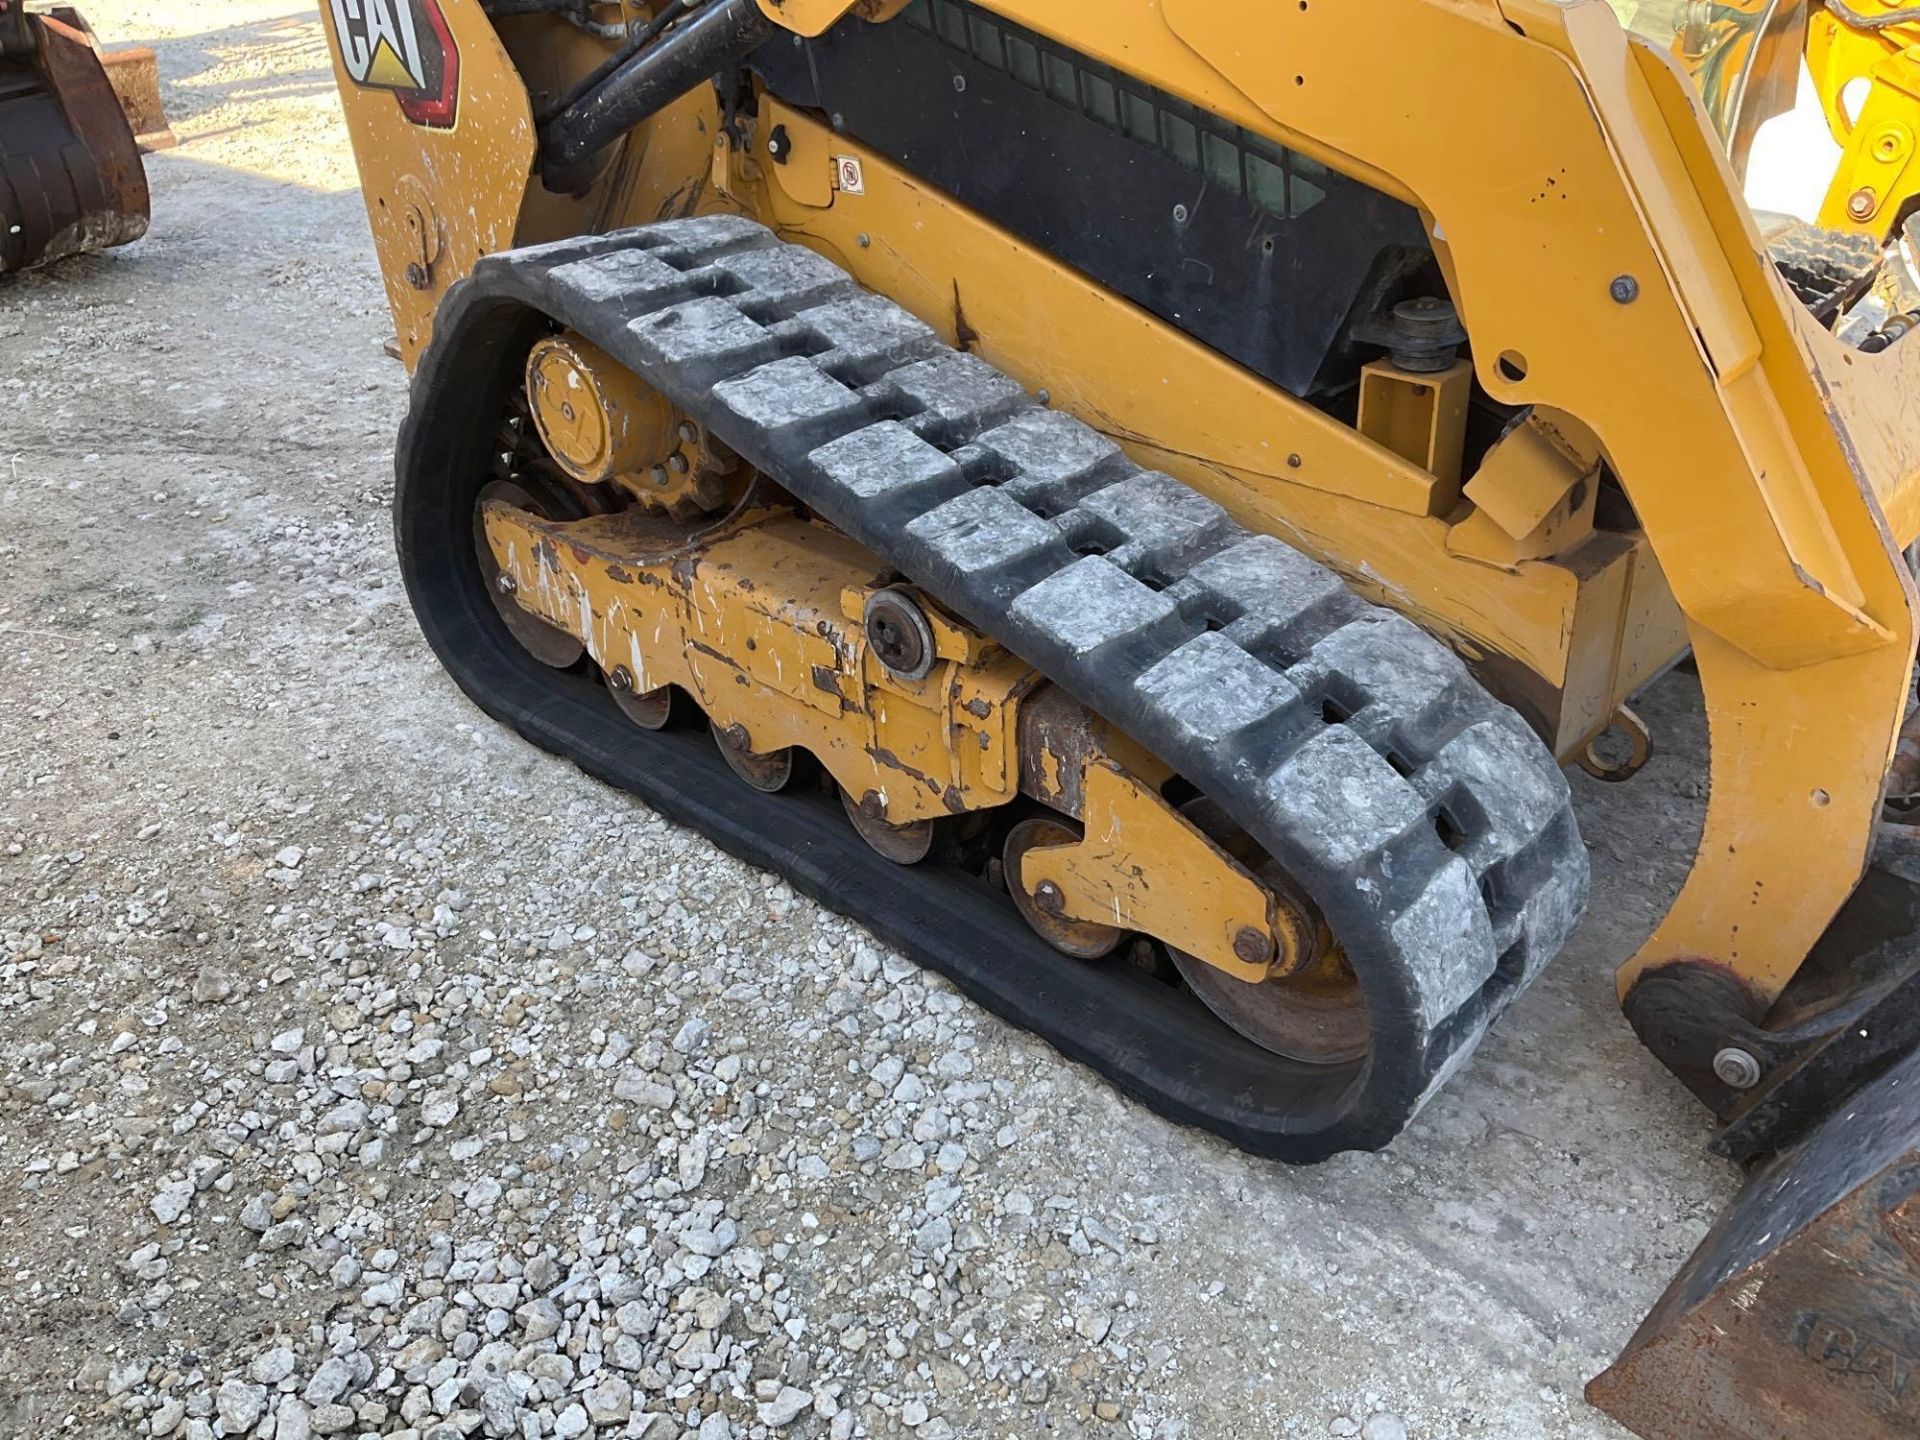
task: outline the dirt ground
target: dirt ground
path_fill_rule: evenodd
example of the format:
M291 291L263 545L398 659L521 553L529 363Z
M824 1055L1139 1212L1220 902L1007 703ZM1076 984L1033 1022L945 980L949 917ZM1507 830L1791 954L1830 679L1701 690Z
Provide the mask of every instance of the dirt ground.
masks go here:
M406 396L314 8L271 1L90 0L88 15L110 42L156 42L180 149L150 159L155 224L141 244L0 284L0 1434L530 1435L1294 1436L1598 1440L1623 1434L1579 1399L1734 1189L1734 1173L1704 1155L1708 1118L1636 1043L1613 1005L1611 971L1647 931L1684 870L1698 825L1705 744L1693 682L1670 676L1646 703L1660 752L1629 786L1575 781L1597 878L1591 918L1466 1070L1389 1152L1288 1171L1157 1119L803 899L487 723L442 674L410 621L388 545L390 447Z

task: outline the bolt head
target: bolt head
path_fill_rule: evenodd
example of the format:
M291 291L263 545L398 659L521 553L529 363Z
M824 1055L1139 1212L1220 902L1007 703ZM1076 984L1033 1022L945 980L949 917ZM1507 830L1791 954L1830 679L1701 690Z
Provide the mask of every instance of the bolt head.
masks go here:
M517 583L511 574L503 572L496 578L496 587L500 594L511 596L517 592Z
M1762 1075L1762 1068L1757 1058L1744 1048L1729 1046L1716 1053L1712 1062L1715 1075L1723 1083L1735 1090L1749 1090L1759 1083Z
M607 679L611 688L619 692L630 692L634 685L634 678L630 670L623 665L615 667Z
M1234 938L1233 949L1237 958L1248 965L1263 965L1269 963L1274 955L1274 946L1271 936L1263 930L1250 926L1239 928Z
M1632 303L1639 297L1640 287L1636 278L1631 275L1623 274L1614 278L1609 287L1609 294L1615 302L1623 305Z
M1853 193L1848 202L1848 212L1855 220L1864 220L1872 216L1878 206L1878 195L1872 187L1863 187Z
M416 290L427 290L430 286L430 277L427 268L418 262L410 262L403 273L409 285Z
M1037 906L1044 914L1058 916L1063 910L1063 895L1052 881L1043 881L1036 889L1034 898Z

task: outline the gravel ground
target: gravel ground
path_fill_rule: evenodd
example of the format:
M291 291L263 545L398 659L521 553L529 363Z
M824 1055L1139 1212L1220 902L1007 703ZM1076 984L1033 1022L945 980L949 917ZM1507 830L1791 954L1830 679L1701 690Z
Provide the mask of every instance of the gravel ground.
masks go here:
M157 40L182 148L151 160L156 225L140 245L0 285L0 1286L0 1433L303 1436L1098 1436L1620 1437L1579 1399L1735 1185L1702 1151L1707 1120L1633 1040L1611 1001L1610 969L1642 936L1682 873L1699 824L1704 739L1693 682L1675 675L1645 705L1663 750L1632 786L1577 785L1598 879L1593 919L1467 1070L1390 1151L1290 1172L1153 1117L837 918L484 721L444 678L411 624L388 549L389 446L405 399L317 20L288 3L91 0L90 18L112 40Z

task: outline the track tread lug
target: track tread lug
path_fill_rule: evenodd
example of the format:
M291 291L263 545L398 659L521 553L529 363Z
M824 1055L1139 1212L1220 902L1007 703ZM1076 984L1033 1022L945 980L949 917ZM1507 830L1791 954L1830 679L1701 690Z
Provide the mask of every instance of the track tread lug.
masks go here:
M1315 855L1328 869L1349 874L1412 827L1427 824L1427 807L1417 792L1361 737L1342 726L1329 726L1304 744L1264 780L1262 799L1271 822L1288 833L1298 847Z
M904 534L924 547L926 559L954 577L983 576L1021 566L1061 542L1058 529L993 489L969 489L926 512L906 525Z
M1143 704L1176 718L1190 745L1214 747L1281 714L1297 710L1303 701L1299 691L1285 675L1265 666L1217 632L1205 632L1194 637L1139 676L1133 689Z
M866 415L863 399L804 358L795 356L772 361L741 375L716 383L710 391L715 402L763 444L808 450L863 425Z
M730 278L739 288L728 296L738 307L761 306L769 312L766 323L787 318L796 310L816 306L857 294L857 286L847 274L816 253L798 246L787 245L774 248L735 251L716 257L708 268Z
M1024 390L1015 382L974 355L962 352L948 352L906 365L890 374L883 383L884 391L909 409L907 424L929 442L951 449L966 443L984 428L988 417L996 419L1034 404Z
M1087 495L1075 508L1104 520L1125 539L1108 553L1113 562L1135 574L1181 575L1196 561L1214 554L1235 527L1223 508L1169 476L1153 471L1141 471Z
M1058 652L1084 658L1106 646L1123 641L1172 617L1176 612L1173 603L1103 556L1085 556L1046 577L1016 598L1010 608L1010 620L1046 640Z
M813 336L825 347L814 358L816 364L832 373L850 372L859 379L843 379L844 383L869 384L889 372L938 353L944 348L933 329L885 299L861 290L854 295L802 310L787 323L797 332Z
M958 467L948 456L896 421L886 421L847 434L813 450L807 459L813 472L839 496L857 503L885 498L896 506L926 496L922 509L931 508L939 496L959 489L966 485Z
M1420 1019L1430 1033L1473 998L1491 978L1498 953L1491 921L1480 903L1476 879L1468 866L1456 857L1445 862L1429 878L1416 899L1401 907L1392 922L1395 943L1402 951L1429 956L1419 987Z
M779 357L779 343L764 327L750 319L722 297L708 295L678 303L628 320L625 330L644 350L647 371L674 371L682 386L709 391L716 383Z

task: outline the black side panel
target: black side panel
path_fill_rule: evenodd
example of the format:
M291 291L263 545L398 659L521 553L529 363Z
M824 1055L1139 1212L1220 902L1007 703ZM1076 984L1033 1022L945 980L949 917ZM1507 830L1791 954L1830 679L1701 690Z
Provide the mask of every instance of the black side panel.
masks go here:
M757 51L751 66L779 99L824 113L841 129L987 217L1274 383L1300 396L1336 389L1352 378L1334 352L1350 312L1402 297L1374 293L1430 256L1424 229L1412 208L959 0L918 0L901 18L887 24L843 23L815 42L781 37Z

